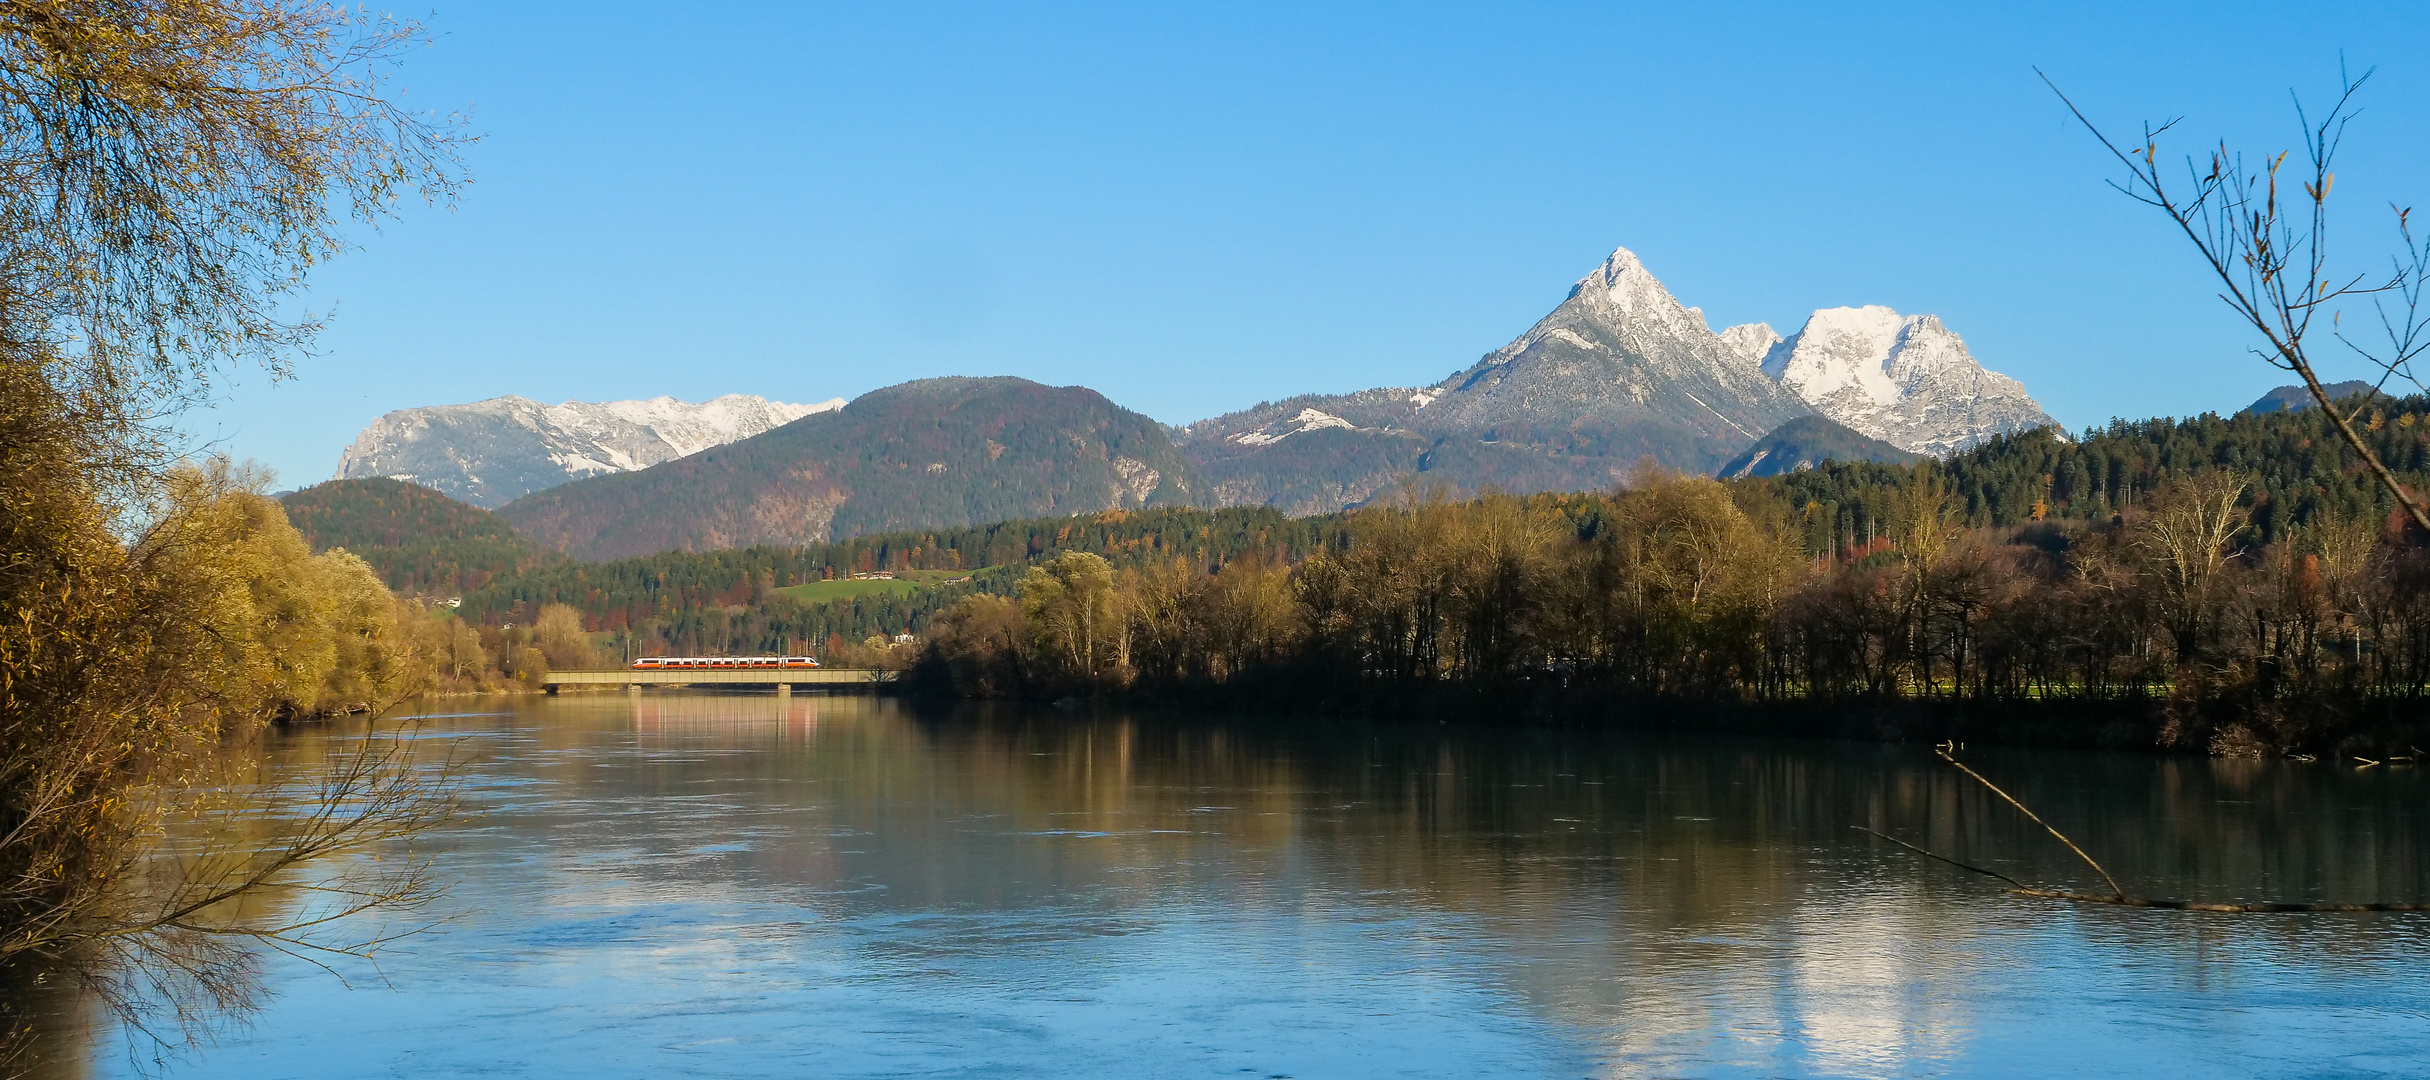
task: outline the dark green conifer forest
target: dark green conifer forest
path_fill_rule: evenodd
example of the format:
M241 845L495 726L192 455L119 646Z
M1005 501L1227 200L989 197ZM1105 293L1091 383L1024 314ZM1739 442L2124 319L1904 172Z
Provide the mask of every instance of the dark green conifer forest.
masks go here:
M1300 700L1354 700L1381 687L1580 688L1672 701L2139 702L2162 740L2229 751L2295 747L2354 735L2374 705L2430 692L2430 556L2318 410L2113 423L2075 438L2047 430L2000 438L1941 463L1834 463L1771 477L1712 482L1648 470L1617 491L1452 501L1412 485L1357 510L1292 519L1268 508L1150 509L869 536L836 543L661 554L595 563L536 553L479 511L435 506L436 496L348 480L290 496L298 524L322 548L350 541L401 590L462 587L462 618L486 626L528 625L543 605L566 604L622 654L833 652L876 636L919 635L922 684L974 695L1122 694L1206 698L1286 687ZM2380 455L2415 485L2430 479L2430 401L2349 403ZM948 572L913 585L809 603L783 591L802 584L905 569ZM1076 645L1040 595L1105 606Z

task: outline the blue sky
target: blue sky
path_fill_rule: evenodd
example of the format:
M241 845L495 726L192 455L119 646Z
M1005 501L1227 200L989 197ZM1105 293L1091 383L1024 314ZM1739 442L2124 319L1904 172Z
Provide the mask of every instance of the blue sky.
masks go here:
M408 103L472 116L471 185L453 212L411 208L317 275L310 302L336 314L318 349L285 384L237 371L187 426L225 451L274 465L290 487L326 479L352 435L383 411L513 394L549 401L747 393L812 402L935 374L1006 374L1091 387L1165 422L1184 422L1295 393L1432 382L1522 332L1615 245L1625 245L1716 327L1761 319L1788 333L1815 307L1875 303L1944 317L1988 366L2019 378L2065 424L2237 408L2284 379L2256 361L2167 222L2103 187L2104 159L2032 73L2039 64L2105 122L2186 116L2184 151L2216 138L2277 150L2295 139L2287 91L2330 92L2340 63L2379 70L2340 171L2349 254L2377 259L2387 250L2386 202L2430 202L2430 72L2418 5L1581 5L1065 5L488 3L436 10L437 41L405 69Z

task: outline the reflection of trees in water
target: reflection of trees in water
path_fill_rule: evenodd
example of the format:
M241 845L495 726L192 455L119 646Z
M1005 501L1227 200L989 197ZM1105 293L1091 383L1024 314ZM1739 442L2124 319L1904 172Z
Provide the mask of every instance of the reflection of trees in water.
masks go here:
M102 1021L101 1011L70 982L39 977L39 973L24 966L0 967L0 1001L10 1002L10 1019L16 1026L10 1033L8 1056L0 1062L0 1075L21 1076L29 1080L76 1080L91 1073L87 1060L93 1049L93 1033Z
M414 841L451 816L458 763L444 751L430 752L405 730L360 724L230 747L188 760L178 788L160 793L159 832L130 853L108 890L89 897L63 933L0 964L0 976L28 994L0 993L0 1015L17 1022L0 1073L17 1064L37 1076L82 1075L103 1018L126 1030L128 1054L140 1064L162 1066L208 1039L212 1027L245 1017L263 999L262 964L269 953L299 958L337 975L343 967L378 978L368 964L374 951L428 927L419 914L444 889Z
M1866 824L2035 880L2079 881L2087 871L2039 831L1919 748L1270 721L1150 720L973 703L929 714L886 699L646 698L626 704L648 756L624 771L566 763L560 776L614 826L613 843L651 857L613 860L620 881L743 889L842 917L865 913L1048 912L1071 916L1119 951L1121 939L1194 918L1375 918L1382 933L1401 933L1414 911L1425 932L1398 943L1421 968L1482 973L1545 1013L1609 1035L1605 1050L1647 1067L1700 1052L1716 1032L1777 1034L1823 1071L1865 1072L1955 1053L1975 1021L1937 975L2004 972L2027 942L2055 931L2096 939L2197 980L2237 977L2239 965L2371 965L2411 923L2350 934L2317 920L2150 920L2018 902L1852 832ZM2420 782L2412 775L2276 763L2004 750L1980 760L2122 877L2177 896L2430 897ZM739 849L698 854L702 821ZM683 814L653 814L666 795L686 798ZM953 923L938 934L988 933Z
M1508 901L1508 874L1546 875L1546 884L1625 887L1694 924L1741 903L1790 898L1809 850L1848 847L1850 824L1898 829L1973 860L2073 882L2085 871L2032 827L1917 749L1802 743L1604 738L1565 734L1432 733L1335 725L1313 731L1277 723L1138 722L977 704L922 716L886 700L644 695L624 708L647 746L700 749L775 748L785 772L834 787L828 813L934 795L924 819L1003 818L1009 831L1099 832L1128 843L1186 849L1213 818L1208 798L1223 795L1227 840L1322 840L1375 855L1341 862L1373 888L1414 888L1463 907ZM2273 763L2007 751L1989 756L2020 795L2126 876L2228 895L2265 885L2327 898L2430 891L2415 777ZM644 768L693 771L705 762L677 758ZM1144 827L1159 822L1200 825L1179 831Z
M500 800L485 824L453 841L460 852L506 843L511 860L548 859L552 870L499 901L540 913L686 903L798 911L750 934L874 916L918 933L825 939L871 963L934 965L975 954L1032 955L1139 963L1220 925L1308 940L1348 933L1405 959L1407 978L1475 988L1591 1037L1621 1071L1658 1073L1732 1053L1794 1055L1808 1072L1879 1073L1963 1054L1987 1021L1955 987L2002 986L2021 958L2047 955L2050 938L2080 938L2192 985L2266 975L2274 965L2371 973L2395 947L2430 944L2412 923L2331 918L2226 920L2085 912L2021 902L1851 832L1864 823L2033 879L2079 880L2073 858L1919 747L1397 727L1276 719L1150 719L978 704L925 713L888 698L602 693L531 702L522 720L465 722L488 747L470 790ZM2176 895L2430 896L2421 780L2410 774L2273 763L1999 750L1978 762L2129 881ZM312 737L283 744L278 768L307 776L339 742ZM654 965L710 964L740 941L707 935Z

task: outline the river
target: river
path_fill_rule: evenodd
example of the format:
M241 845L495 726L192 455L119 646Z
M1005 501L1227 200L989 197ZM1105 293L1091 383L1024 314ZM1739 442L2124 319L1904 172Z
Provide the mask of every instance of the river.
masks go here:
M1855 831L1860 824L2036 882L2098 884L2063 848L1920 747L975 707L928 711L889 698L655 694L439 703L424 736L466 758L465 814L429 839L450 889L441 926L338 978L296 961L272 962L264 1010L168 1065L171 1077L1125 1077L2426 1076L2430 1065L2430 915L2207 915L2033 902ZM2146 895L2351 901L2430 898L2430 777L2415 769L1982 748L1967 755ZM139 1073L122 1035L102 1029L82 1056L87 1076ZM348 728L280 736L272 751L302 775Z

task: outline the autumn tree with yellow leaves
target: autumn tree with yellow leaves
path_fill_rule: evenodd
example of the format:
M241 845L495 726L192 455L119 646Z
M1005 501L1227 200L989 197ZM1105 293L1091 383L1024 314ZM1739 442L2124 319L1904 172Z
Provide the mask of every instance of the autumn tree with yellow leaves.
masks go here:
M270 718L373 708L417 687L428 671L394 603L360 561L336 551L313 557L254 479L223 464L183 465L176 415L238 363L284 376L319 324L286 314L312 268L345 248L341 224L383 216L400 197L451 198L460 133L451 121L408 112L385 95L398 56L422 38L415 24L303 0L0 0L0 966L12 981L35 969L84 979L124 1011L168 999L179 1022L198 1018L186 1004L242 1005L250 986L244 940L306 944L278 921L279 904L235 905L234 898L292 886L298 864L422 821L432 803L383 750L336 772L326 796L348 809L160 879L136 876L150 838L205 790L223 743ZM418 895L406 883L372 889L387 903Z

